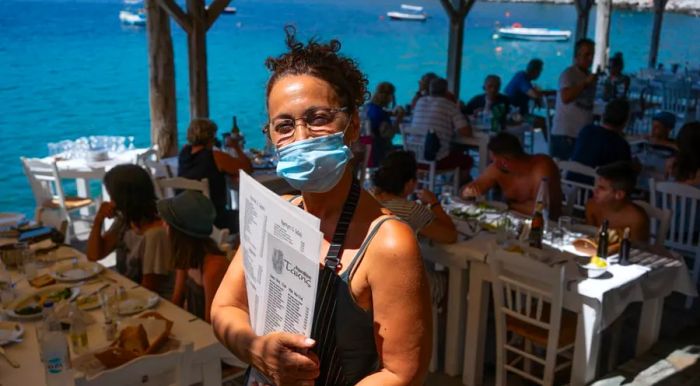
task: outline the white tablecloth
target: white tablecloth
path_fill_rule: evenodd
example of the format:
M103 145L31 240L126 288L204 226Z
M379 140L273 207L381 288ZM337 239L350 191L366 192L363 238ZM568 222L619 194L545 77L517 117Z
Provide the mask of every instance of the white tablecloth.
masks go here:
M580 275L575 262L571 259L568 270L569 277L565 299L565 307L579 314L579 330L576 344L578 357L573 361L577 364L571 379L582 383L593 378L599 348L600 330L616 319L631 302L642 302L643 315L637 342L638 353L646 350L657 340L663 309L663 299L674 291L692 296L696 294L687 269L681 261L652 268L648 264L623 266L611 265L608 274L599 279L585 278ZM464 384L477 385L481 383L481 373L483 369L483 348L490 290L491 273L488 263L489 252L494 248L498 248L495 235L483 232L470 239L451 245L424 245L422 249L425 258L447 267L450 272L446 341L446 355L445 372L450 375L459 375L460 358L465 355L463 377ZM469 274L469 291L466 297L466 274L468 268ZM468 310L465 315L468 297Z
M202 382L206 386L221 385L221 359L232 356L217 340L210 325L179 307L162 298L152 310L156 311L168 319L174 321L172 335L182 342L192 342L194 346L194 360L190 383ZM21 321L25 330L23 342L11 344L5 347L7 354L20 363L21 367L17 369L13 368L4 360L0 360L0 385L44 385L44 368L39 358L39 352L36 334L36 327L40 324L40 320ZM96 322L88 326L89 349L93 350L105 347L108 343L102 330L104 317L100 308L87 312ZM142 291L148 294L152 293L113 271L107 269L102 275L106 283L123 286L128 290ZM18 292L23 295L33 290L24 279L18 282ZM75 256L85 257L79 252L74 251ZM19 277L18 272L12 272L14 277ZM39 273L47 272L46 268Z

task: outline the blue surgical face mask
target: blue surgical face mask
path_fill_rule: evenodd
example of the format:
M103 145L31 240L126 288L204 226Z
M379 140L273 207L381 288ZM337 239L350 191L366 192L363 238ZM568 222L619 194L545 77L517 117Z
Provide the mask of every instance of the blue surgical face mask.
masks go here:
M284 179L293 187L303 192L309 192L318 193L327 192L339 182L343 174L348 161L352 158L352 152L344 142L344 131L339 133L297 141L278 149L278 155L277 174Z

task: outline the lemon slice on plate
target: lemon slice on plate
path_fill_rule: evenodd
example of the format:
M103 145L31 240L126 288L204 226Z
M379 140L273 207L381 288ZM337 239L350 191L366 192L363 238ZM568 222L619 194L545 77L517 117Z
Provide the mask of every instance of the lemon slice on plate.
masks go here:
M590 261L589 264L593 265L599 268L603 268L607 267L608 264L606 260L601 258L598 256L592 256Z

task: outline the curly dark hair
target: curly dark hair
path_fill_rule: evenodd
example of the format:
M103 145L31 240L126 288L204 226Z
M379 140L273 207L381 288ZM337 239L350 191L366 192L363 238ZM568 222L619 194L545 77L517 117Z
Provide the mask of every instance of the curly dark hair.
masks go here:
M156 203L157 199L154 188L154 185L148 173L142 167L132 164L118 165L111 169L105 174L103 182L111 199L115 204L117 210L123 217L127 224L136 224L147 223L158 219L158 215Z
M674 179L678 181L684 181L693 179L700 168L700 154L697 152L700 147L700 122L695 121L687 123L681 128L676 139L676 142L679 149L672 172Z
M310 39L305 45L297 40L295 26L285 25L286 43L289 50L278 57L268 57L264 64L272 73L267 85L266 94L268 98L274 84L281 78L287 75L310 75L323 80L330 84L339 98L343 106L348 108L348 113L354 113L364 102L369 95L367 88L368 82L366 76L360 70L356 61L346 56L338 54L342 43L334 39L326 43L320 43L314 38Z

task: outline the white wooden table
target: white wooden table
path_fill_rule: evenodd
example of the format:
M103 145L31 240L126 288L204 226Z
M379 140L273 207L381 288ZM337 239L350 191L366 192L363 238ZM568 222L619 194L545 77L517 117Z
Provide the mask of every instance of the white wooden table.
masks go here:
M147 148L139 148L115 153L109 151L107 160L99 161L89 161L85 159L59 159L56 163L61 179L76 179L77 196L86 197L90 197L90 181L94 180L101 181L107 171L119 164L136 164L137 156L148 150ZM53 157L49 156L42 159L45 162L53 162ZM102 190L103 199L108 199L108 195L104 187Z
M642 313L636 348L638 354L645 352L657 341L662 317L664 298L674 291L690 295L696 294L685 265L671 268L666 267L649 271L638 266L627 266L611 265L612 276L608 279L587 279L580 277L574 263L570 262L569 272L570 276L564 306L579 315L571 385L581 385L594 379L600 345L600 332L620 315L629 303L642 302ZM488 261L489 250L495 247L495 235L482 232L470 239L451 245L421 245L424 258L447 267L449 272L449 279L445 352L445 373L452 376L459 374L463 368L463 385L482 385L483 361L492 276Z
M192 341L194 346L193 367L190 372L190 384L200 382L206 386L221 385L221 359L233 356L216 338L210 325L179 307L162 298L152 310L157 312L173 322L172 336L181 341ZM0 360L0 385L44 385L44 368L39 357L39 350L36 335L36 327L41 324L41 319L29 321L20 321L25 329L23 343L14 343L4 347L8 355L20 363L21 367L17 369L13 368L4 360ZM102 330L104 317L102 312L100 308L88 312L97 322L88 326L89 349L93 350L105 347L108 343ZM113 271L106 269L101 275L106 283L123 286L128 290L151 292ZM28 293L32 289L25 280L18 282L18 294ZM83 257L77 250L76 255ZM45 267L40 273L47 272ZM19 275L16 271L12 275ZM72 353L73 358L77 357Z

